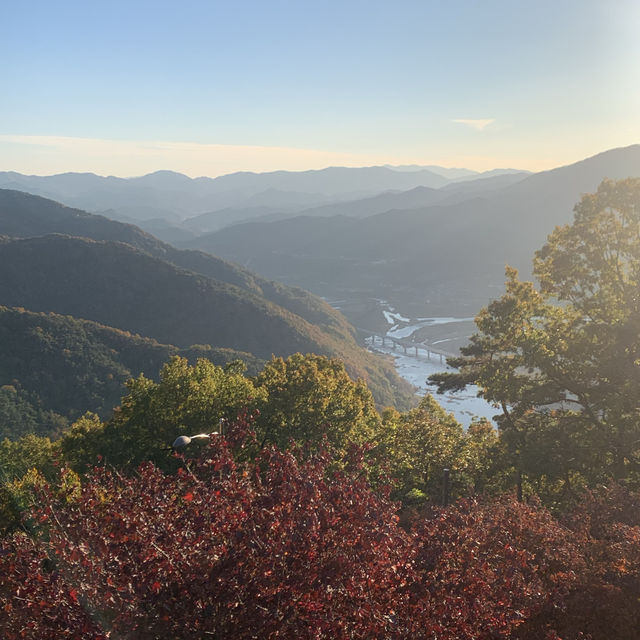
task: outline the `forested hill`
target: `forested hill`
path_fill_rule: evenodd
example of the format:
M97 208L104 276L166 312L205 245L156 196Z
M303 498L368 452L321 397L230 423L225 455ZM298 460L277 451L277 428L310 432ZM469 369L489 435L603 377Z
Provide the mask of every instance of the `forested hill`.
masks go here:
M321 354L343 359L351 375L366 378L380 404L407 403L409 387L398 378L391 364L381 360L358 346L352 336L326 331L263 297L236 286L184 270L123 243L97 241L61 235L22 239L4 239L0 244L0 271L4 276L0 284L0 304L37 311L51 311L94 321L126 331L133 332L184 348L194 344L203 344L249 352L259 358L268 359L272 354L286 356L296 352Z
M261 296L301 317L311 323L346 336L351 336L354 332L342 315L319 298L302 289L287 286L268 280L241 267L204 252L195 250L180 250L159 240L134 225L115 221L102 216L71 208L49 199L14 190L0 189L0 234L21 238L57 233L100 240L125 242L155 257L222 282L234 285Z
M0 244L0 269L5 276L0 284L0 302L10 306L21 306L36 311L52 311L92 320L184 347L200 343L246 350L260 357L269 357L273 352L286 355L299 351L316 351L326 354L330 351L329 342L319 329L259 296L234 286L181 269L122 243L94 241L60 234L19 240L9 240Z
M188 242L189 247L209 251L223 258L243 263L250 259L252 270L336 298L367 294L374 286L378 297L406 306L417 300L442 301L442 315L461 313L472 315L491 298L504 281L504 268L506 263L528 272L532 255L555 225L569 223L573 206L585 192L594 191L603 178L622 179L640 175L640 144L611 150L570 165L531 175L512 184L484 192L473 193L468 199L416 207L404 194L386 196L386 203L394 202L393 208L380 213L372 203L368 218L353 203L330 211L350 211L359 217L336 215L330 217L304 216L271 222L247 222L202 235Z
M239 358L245 362L250 374L256 374L263 363L248 353L202 346L188 349L182 349L88 321L52 313L36 313L25 310L0 306L0 343L3 347L0 362L0 441L5 437L16 438L31 432L54 436L67 422L77 418L86 411L94 411L106 419L126 391L124 382L142 373L149 378L156 378L161 367L171 356L180 355L192 361L202 356L221 366Z

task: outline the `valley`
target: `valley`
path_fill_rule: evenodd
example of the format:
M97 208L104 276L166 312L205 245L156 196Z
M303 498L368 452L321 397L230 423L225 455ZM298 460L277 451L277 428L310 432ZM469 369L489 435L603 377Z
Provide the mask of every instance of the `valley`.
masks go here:
M354 566L363 577L365 600L370 602L370 566L379 566L382 527L389 527L388 551L396 552L398 539L421 551L438 523L453 522L433 556L471 569L454 589L464 594L487 567L486 559L470 565L482 536L498 547L488 553L498 561L468 605L473 611L497 575L513 576L538 557L546 561L549 529L570 539L561 575L574 575L575 538L582 540L585 567L630 522L615 514L595 542L587 524L574 535L563 518L580 524L588 507L598 513L633 514L638 529L638 282L640 178L640 147L634 144L540 174L512 171L456 181L422 167L412 171L389 167L236 175L201 181L163 171L130 181L75 174L46 177L47 190L62 189L66 203L91 203L96 214L42 196L40 177L11 175L13 189L0 188L0 544L0 576L17 594L38 566L40 603L59 602L58 584L72 600L96 578L77 573L93 561L115 568L107 594L119 580L122 601L105 607L110 621L125 609L148 630L148 619L157 620L163 584L183 602L184 572L167 573L156 552L184 567L183 545L203 545L203 529L212 532L202 559L192 565L195 609L206 598L212 611L236 585L256 585L255 560L260 558L266 593L278 594L314 574L341 581ZM612 620L637 603L637 587L627 581L634 550L604 561L596 573L581 577L609 597L611 584L628 598L612 608ZM424 572L411 588L423 605L430 603L443 575ZM206 187L181 214L161 209L186 197L168 193L178 185L184 191ZM394 620L379 634L366 629L360 637L421 637L422 624L398 635ZM49 512L74 521L75 548L64 559L71 527L50 527ZM342 619L363 617L351 594L333 637L345 637ZM556 569L550 586L533 586L535 595L557 606ZM71 578L61 584L46 567L53 553ZM218 593L207 576L217 571L227 579L230 567L241 568ZM371 530L372 562L361 568L363 531ZM199 637L202 620L196 617L188 634L176 626L168 638ZM278 604L266 603L267 617L241 637L256 638ZM291 579L291 563L302 539L301 578ZM544 523L540 542L531 541L531 516ZM469 519L484 513L461 546L457 542ZM405 557L391 564L389 577L397 585L398 566L414 566ZM354 554L343 567L345 535L352 535ZM35 520L45 536L32 538L21 529ZM514 592L511 581L497 600L497 614ZM239 620L231 619L223 637L238 637ZM537 640L550 628L545 619L541 628L520 637ZM592 612L577 615L580 629L589 629ZM220 612L205 619L218 631L224 623ZM606 485L609 491L594 508L593 492ZM417 619L413 603L402 618L411 626ZM120 200L132 202L132 209L106 210ZM173 596L168 599L168 621L179 607ZM517 605L513 630L520 628L523 606ZM14 612L0 607L0 628ZM158 535L145 549L150 523ZM146 217L134 225L122 211ZM302 592L317 594L316 577ZM515 563L505 556L505 549L518 549ZM403 586L385 610L407 594ZM64 610L84 615L77 602ZM277 554L283 562L270 582ZM336 541L326 564L327 540ZM99 623L111 633L119 622ZM301 598L291 600L298 617ZM451 609L459 620L459 598Z
M399 2L160 2L57 2L3 3L0 153L0 640L639 640L640 618L640 1L506 2L403 0Z
M480 173L446 170L440 167L393 167L333 168L302 172L242 173L196 179L164 170L135 179L105 178L91 174L66 174L42 177L0 172L0 233L9 237L0 243L0 261L6 276L0 287L0 304L71 315L140 334L179 349L198 344L246 352L263 361L271 356L310 351L342 358L352 376L367 379L379 405L410 406L412 384L424 394L426 377L449 355L456 355L474 331L474 315L503 292L505 264L516 266L528 278L533 255L553 226L567 221L582 191L594 190L603 175L620 178L640 173L640 144L607 151L574 164L539 173L510 169ZM370 345L372 333L427 345L444 354L435 360L407 358L398 345ZM492 415L493 409L470 395L464 401L451 397L438 399L468 424L469 414ZM144 229L159 231L159 239Z
M371 351L393 357L397 374L418 389L418 395L431 394L442 408L453 414L458 422L467 427L474 418L485 418L490 421L498 411L483 399L478 397L478 388L472 385L460 392L437 393L437 385L428 383L428 377L433 374L452 370L446 363L446 357L457 355L460 346L464 345L475 328L473 318L436 317L411 319L404 316L385 301L378 299L381 311L387 323L387 331L382 330L379 335L365 337L365 343ZM382 336L390 339L383 342Z

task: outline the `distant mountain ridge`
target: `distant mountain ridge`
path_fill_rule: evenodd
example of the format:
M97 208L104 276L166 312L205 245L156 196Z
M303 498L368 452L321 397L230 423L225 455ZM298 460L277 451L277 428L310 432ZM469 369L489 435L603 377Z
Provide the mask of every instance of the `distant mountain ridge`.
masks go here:
M189 241L186 246L202 249L241 263L250 262L252 270L334 298L373 295L409 304L428 305L459 310L468 315L487 303L501 287L506 263L528 272L533 255L556 225L570 222L573 207L583 193L593 192L604 177L616 179L640 175L640 144L601 153L575 164L519 178L509 185L510 177L498 176L487 180L508 181L493 189L468 189L474 183L462 183L456 192L452 185L436 192L423 189L397 194L388 194L372 199L367 206L384 208L392 203L415 199L411 208L395 208L358 220L357 202L332 207L342 213L331 217L302 216L270 223L251 223L227 228ZM438 198L450 189L452 199L415 208L418 199ZM353 217L344 217L350 207Z
M415 171L424 170L430 171L455 182L492 177L502 175L508 175L514 173L525 173L529 174L533 172L518 169L508 168L498 168L482 172L471 170L464 168L448 168L435 165L384 165L384 166L397 171L411 172Z
M212 178L202 177L193 179L183 174L164 170L133 178L104 177L89 173L67 173L49 176L28 176L13 172L0 172L0 188L22 191L57 201L69 206L125 222L137 224L157 237L173 244L187 242L196 236L235 224L256 220L277 220L298 215L327 215L320 208L333 205L339 206L391 192L403 192L418 188L438 189L491 176L513 174L512 170L497 170L481 173L463 169L411 166L401 167L374 166L370 167L328 167L324 169L304 171L276 171L263 173L239 172ZM528 172L514 172L523 177Z
M453 182L437 189L421 186L405 191L386 192L372 197L325 205L300 211L298 216L326 216L341 215L358 218L370 217L375 215L393 210L414 209L437 204L453 204L487 192L500 189L518 182L530 174L526 172L514 172L487 177L478 177L460 182ZM187 240L187 244L193 241Z
M277 206L290 204L291 192L297 193L306 200L306 205L325 203L327 198L343 195L371 194L390 189L408 189L418 186L440 187L448 182L446 178L427 170L405 173L382 167L345 168L341 167L330 167L325 169L299 172L277 171L266 173L239 172L212 178L192 178L175 172L161 171L135 178L103 177L88 173L69 173L50 176L28 176L13 172L0 172L0 188L19 190L60 201L67 205L96 213L110 209L123 216L138 220L160 217L182 219L217 209L238 206L250 206L255 195L281 192L283 196L272 203Z

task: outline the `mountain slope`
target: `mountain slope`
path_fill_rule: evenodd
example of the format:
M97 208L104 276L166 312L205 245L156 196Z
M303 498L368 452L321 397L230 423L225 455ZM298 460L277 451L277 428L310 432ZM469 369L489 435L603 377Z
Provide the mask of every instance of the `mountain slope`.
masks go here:
M416 209L437 204L452 204L466 200L476 196L503 189L525 178L528 174L524 172L516 172L497 176L474 179L462 182L455 182L436 189L420 186L406 191L382 193L372 197L330 204L299 211L298 216L333 216L338 215L363 218L394 210ZM198 241L192 239L186 239L186 243Z
M274 303L282 306L306 320L323 328L347 336L352 336L352 330L341 315L321 300L307 292L269 281L240 267L200 251L180 250L159 240L135 226L71 208L51 200L18 191L0 189L0 234L22 238L55 233L84 237L102 241L117 241L126 243L155 257L170 262L175 265L239 287L257 295L262 295Z
M250 352L259 358L268 359L272 354L286 356L296 352L321 354L343 359L351 375L366 378L380 404L391 404L396 398L401 406L407 405L409 387L398 378L391 364L374 356L358 346L353 337L338 330L326 331L257 294L180 268L121 243L95 241L59 235L16 240L7 238L0 242L0 304L74 316L153 338L161 342L184 348L197 344ZM291 306L297 302L289 290L273 283L273 297L283 296Z
M0 306L0 343L2 350L0 361L0 441L5 437L15 438L30 432L54 436L58 428L90 410L106 418L126 392L124 382L142 373L149 378L156 378L161 367L172 355L181 355L193 361L198 357L205 357L221 366L235 359L241 359L248 363L249 373L255 374L262 364L247 353L221 349L201 348L183 350L93 322L51 313L38 313Z
M604 177L621 178L640 175L640 144L626 148L611 150L575 164L530 176L497 191L480 192L460 202L386 212L360 220L338 216L325 218L302 217L269 223L248 223L196 238L190 245L239 262L250 261L252 270L330 296L338 297L375 295L398 303L422 305L422 314L430 303L442 313L475 312L501 289L506 262L528 271L534 251L542 245L554 226L570 221L573 206L584 192L593 192Z
M267 359L273 353L287 354L301 351L328 350L319 329L258 296L231 285L185 271L121 243L99 242L59 235L0 243L0 268L5 277L0 284L0 301L7 306L21 306L36 311L52 311L101 322L110 326L139 333L161 341L183 347L198 343L245 350Z

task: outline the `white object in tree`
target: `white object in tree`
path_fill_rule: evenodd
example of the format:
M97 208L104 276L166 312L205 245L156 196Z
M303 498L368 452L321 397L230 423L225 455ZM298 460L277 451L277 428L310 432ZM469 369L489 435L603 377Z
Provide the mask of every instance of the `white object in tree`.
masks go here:
M173 448L181 448L186 446L190 444L192 440L200 438L208 438L213 435L218 435L218 432L213 432L209 434L198 434L191 436L186 436L184 435L177 437L173 444Z

